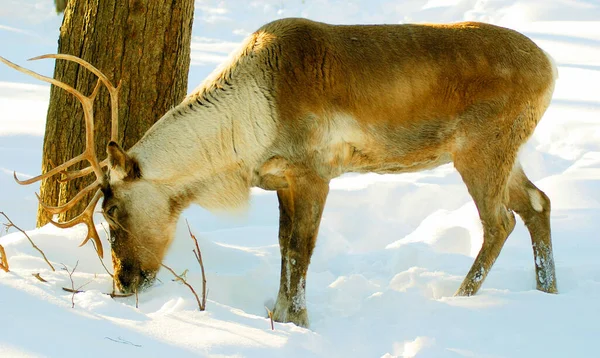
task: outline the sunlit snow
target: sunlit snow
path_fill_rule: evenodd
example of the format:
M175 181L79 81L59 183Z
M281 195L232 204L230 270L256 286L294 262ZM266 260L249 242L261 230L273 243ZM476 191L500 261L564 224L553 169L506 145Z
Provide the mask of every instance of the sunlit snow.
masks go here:
M310 330L276 322L273 332L264 306L272 309L278 291L280 268L277 197L272 193L253 189L252 207L244 216L213 215L196 206L186 210L178 227L177 237L165 261L178 273L188 269L187 280L200 291L201 275L183 217L188 219L202 249L209 290L206 312L199 312L193 295L167 272L159 273L160 283L139 295L139 309L133 297L110 299L111 282L90 245L77 247L85 234L85 227L63 230L48 226L35 230L37 186L21 187L12 180L14 170L22 178L39 173L49 87L4 66L0 68L0 210L25 229L58 270L53 273L23 235L13 230L0 238L8 256L11 273L0 272L0 357L40 356L57 357L194 357L597 357L596 339L600 334L600 220L600 5L597 1L471 0L363 0L226 1L196 0L189 88L193 89L250 32L274 18L297 16L335 23L389 23L476 20L511 27L529 36L556 60L560 74L552 104L520 156L525 171L552 200L553 242L559 293L553 296L535 290L535 266L529 234L520 220L478 294L468 298L452 297L482 244L482 231L475 207L452 164L431 171L401 175L347 175L332 182L318 240L306 282L306 303L311 324ZM3 0L0 10L0 55L51 77L53 61L25 62L31 56L55 52L61 18L55 14L51 0ZM73 284L86 291L73 296L60 288L72 286L61 264L71 268L79 261ZM30 274L38 273L49 282L40 282ZM98 232L105 235L97 216ZM111 268L108 254L104 262Z

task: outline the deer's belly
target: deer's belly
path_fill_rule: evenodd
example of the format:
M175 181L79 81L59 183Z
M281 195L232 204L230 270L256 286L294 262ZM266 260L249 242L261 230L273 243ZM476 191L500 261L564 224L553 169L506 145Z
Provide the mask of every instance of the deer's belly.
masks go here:
M275 148L268 159L260 165L255 174L254 185L271 190L285 188L287 181L286 176L298 176L307 170L315 172L324 178L331 179L348 172L369 173L399 173L419 171L434 168L440 165L451 162L455 132L451 123L442 121L428 121L408 126L389 122L379 125L361 124L349 115L337 114L320 122L313 119L304 129L287 135L291 140L280 142L281 148Z
M450 162L456 135L456 121L449 117L444 119L433 118L408 121L398 120L383 120L376 123L368 123L362 120L357 120L351 116L338 113L325 121L325 125L318 126L309 134L306 146L308 155L315 157L317 168L321 175L332 178L347 172L353 172L398 173L425 170Z
M286 189L289 185L288 178L303 175L308 171L315 172L324 178L332 179L348 172L366 173L371 172L383 174L388 173L402 173L419 171L434 168L440 165L450 162L452 158L450 152L441 152L437 150L408 153L402 156L392 156L376 148L364 149L349 143L338 144L335 148L322 148L304 157L292 159L280 156L274 156L261 164L253 174L252 185L268 190Z
M351 143L344 143L333 147L323 153L321 160L320 171L326 176L332 178L348 172L366 173L371 172L383 174L386 173L398 173L411 172L431 169L443 164L451 162L452 158L450 152L446 150L445 146L424 146L419 149L409 151L402 148L391 148L388 146L362 146Z

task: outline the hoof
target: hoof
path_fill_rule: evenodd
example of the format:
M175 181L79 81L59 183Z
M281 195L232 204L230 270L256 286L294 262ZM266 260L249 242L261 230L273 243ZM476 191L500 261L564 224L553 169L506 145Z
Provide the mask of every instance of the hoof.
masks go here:
M306 309L296 312L287 312L284 310L275 310L273 313L273 317L274 321L282 323L286 323L290 322L300 327L308 328L309 326L308 315Z
M552 294L557 294L558 292L558 291L555 284L547 286L548 285L543 285L538 282L537 286L537 290L547 293Z
M308 314L306 308L294 309L293 305L289 305L284 303L282 299L278 299L273 312L273 320L277 322L284 323L290 322L300 327L308 328L309 326Z
M456 297L467 297L475 295L477 291L472 285L466 284L462 284L460 288L458 289L454 295Z

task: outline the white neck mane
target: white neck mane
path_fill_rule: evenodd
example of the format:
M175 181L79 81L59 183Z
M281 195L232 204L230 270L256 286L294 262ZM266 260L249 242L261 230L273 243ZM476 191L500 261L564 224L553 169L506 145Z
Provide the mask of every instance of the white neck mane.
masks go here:
M252 71L257 65L252 67L251 59L244 55L247 45L232 59L232 63L217 71L179 105L163 116L128 153L139 162L143 178L171 188L176 195L184 195L190 200L210 209L226 209L244 204L248 199L252 171L264 157L275 136L274 104L267 100L272 97L263 91L267 88L271 88L259 71Z

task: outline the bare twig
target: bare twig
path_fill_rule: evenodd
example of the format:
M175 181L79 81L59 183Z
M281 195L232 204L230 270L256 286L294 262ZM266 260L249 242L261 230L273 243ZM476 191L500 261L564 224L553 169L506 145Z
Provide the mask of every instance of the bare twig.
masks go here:
M77 291L74 286L74 282L72 276L76 269L78 265L79 261L77 261L75 266L74 266L73 270L69 271L66 265L61 263L61 265L63 265L65 271L67 271L69 278L71 282L71 290L69 290L63 287L63 290L74 293L72 295L71 301L72 303L72 308L74 308L74 297L76 293L83 292L77 289Z
M123 344L130 345L137 347L142 347L141 345L133 343L129 341L122 339L124 338L118 337L116 338L118 339L114 339L109 337L105 337L105 339L111 340L111 341Z
M112 298L125 298L130 297L134 295L134 293L125 294L107 293L102 293L102 294L110 296ZM82 293L86 292L85 290L75 289L68 288L64 287L62 287L62 290L72 293Z
M108 295L112 298L125 298L130 297L135 294L133 293L123 294L113 293L109 293L111 294L106 294Z
M40 281L46 283L44 282L48 282L48 281L41 277L39 273L34 273L31 275Z
M82 290L81 289L86 286L94 280L91 280L81 285L77 288L74 287L74 282L72 276L76 269L78 265L79 261L77 261L74 267L71 271L69 271L66 265L61 263L61 265L63 265L65 271L69 274L69 278L71 282L71 286L70 290L69 288L62 287L63 290L72 293L71 301L72 303L72 308L74 308L74 300L75 294L86 292Z
M77 290L81 290L82 288L86 286L94 280L92 279L78 287Z
M104 225L104 223L101 223L101 224L102 227L108 241L110 234L109 232ZM103 213L103 211L98 212L101 213Z
M116 292L116 287L115 282L113 279L112 292L110 293L102 293L108 295L112 298L124 298L133 296L133 295L137 293L133 292L135 293L120 294Z
M62 291L63 289L64 291L76 294L77 293L82 293L86 291L81 290L73 289L65 287L62 287Z
M191 290L197 301L200 312L205 310L205 306L203 306L196 292L192 286L182 277L176 274L175 271L168 266L163 263L164 264L160 264L169 271L179 280Z
M4 270L5 272L9 272L9 267L7 257L4 249L2 245L0 245L0 269Z
M268 317L270 318L270 322L271 328L273 331L274 329L273 312L267 307L265 306L266 311L267 309Z
M202 256L199 247L197 239L190 229L189 223L186 218L186 222L190 236L193 240L195 244L196 249L193 250L196 258L200 266L202 275L202 296L201 311L205 310L206 305L207 293L207 286L206 281L205 270L203 264Z
M99 259L106 272L110 275L113 279L114 281L114 276L107 268L104 263L102 258L99 255L98 257ZM109 238L109 232L108 232L102 222L101 225L106 234L106 237ZM92 241L93 245L96 250L98 253L96 245L94 241Z
M133 294L127 294L123 295L119 294L116 293L116 286L114 278L114 274L111 273L105 265L102 258L99 255L98 257L107 274L109 274L112 280L112 291L109 295L113 298L122 297L129 297ZM109 232L106 228L102 222L101 225L106 235L106 239L110 237L110 233ZM94 244L93 242L94 246L95 248L95 242Z
M179 276L185 279L187 279L187 273L190 271L187 269L185 269ZM178 282L176 281L182 281L178 278L174 278L172 281Z
M54 267L49 261L42 250L36 245L26 232L14 224L4 212L0 212L0 215L4 216L8 222L8 224L4 224L4 225L7 229L11 227L13 227L25 235L25 236L29 241L34 248L35 249L40 252L40 253L46 262L50 267L52 271L56 271Z
M136 308L136 309L139 308L138 293L137 288L135 291Z

